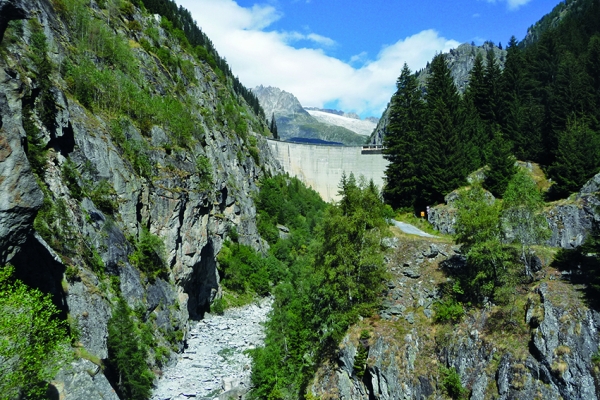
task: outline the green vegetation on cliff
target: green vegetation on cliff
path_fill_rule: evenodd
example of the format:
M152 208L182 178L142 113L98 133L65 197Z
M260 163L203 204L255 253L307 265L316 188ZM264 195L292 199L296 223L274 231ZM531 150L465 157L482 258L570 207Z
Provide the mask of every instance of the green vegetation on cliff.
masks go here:
M386 219L391 211L381 203L378 191L372 183L358 182L352 176L343 178L340 186L341 202L326 208L320 222L315 218L324 208L324 204L295 180L285 185L285 178L278 177L264 183L258 203L262 218L270 222L263 224L263 231L268 232L277 221L289 224L291 233L289 238L276 240L271 251L288 266L288 276L272 289L275 299L270 319L267 324L265 346L254 351L252 379L256 387L252 392L253 398L268 399L297 398L304 394L308 382L320 362L333 356L348 327L362 315L367 316L377 309L385 280L382 239L388 234Z

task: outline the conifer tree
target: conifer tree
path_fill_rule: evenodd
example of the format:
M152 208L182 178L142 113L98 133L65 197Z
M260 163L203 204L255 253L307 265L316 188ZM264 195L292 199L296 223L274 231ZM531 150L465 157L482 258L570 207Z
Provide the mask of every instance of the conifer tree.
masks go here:
M107 345L109 353L109 364L117 375L116 379L119 392L123 398L135 400L142 400L150 398L153 376L146 363L146 356L147 350L140 337L129 308L124 300L120 298L108 323L108 336Z
M473 105L477 112L479 117L483 120L485 113L485 105L487 101L487 97L485 84L484 73L485 68L483 62L483 57L481 53L477 53L469 77L469 84L465 91L465 98Z
M484 75L485 94L486 100L483 105L483 118L494 130L499 121L499 109L498 111L500 92L500 86L501 70L492 48L486 52L486 65Z
M272 116L270 126L269 128L272 134L274 139L279 139L277 126L275 116L273 112Z
M456 188L462 185L468 172L465 166L466 162L463 151L464 144L460 139L460 131L463 127L463 114L460 109L460 98L452 78L445 57L441 54L437 54L431 62L431 74L427 82L426 105L426 121L424 129L424 148L421 162L423 169L421 178L422 186L417 201L418 206L442 202L445 195Z
M509 42L504 70L502 74L501 85L501 126L506 139L511 141L513 146L513 153L519 160L529 160L537 162L541 160L544 149L541 133L541 123L543 116L543 107L537 103L533 95L534 82L528 70L523 52L514 35Z
M566 197L571 193L578 191L584 183L596 174L600 168L600 134L592 130L585 122L574 119L567 127L564 131L560 132L558 138L558 147L555 161L549 168L549 174L555 182L552 188L552 193L557 197Z
M590 79L590 90L593 95L591 105L590 103L591 112L594 116L596 120L600 120L600 33L598 33L592 37L589 42L585 59L585 65L587 73Z
M515 164L516 159L511 152L511 145L503 136L500 132L496 132L490 146L493 151L490 151L489 158L488 169L484 183L484 187L497 197L502 197L506 189L509 182L517 171Z
M423 123L423 110L424 106L416 77L410 70L406 64L404 64L401 74L397 81L397 91L392 98L390 109L390 120L384 140L384 157L391 162L385 171L387 183L383 190L383 195L386 202L395 208L404 207L412 207L415 202L418 184L418 168L421 151L419 139Z

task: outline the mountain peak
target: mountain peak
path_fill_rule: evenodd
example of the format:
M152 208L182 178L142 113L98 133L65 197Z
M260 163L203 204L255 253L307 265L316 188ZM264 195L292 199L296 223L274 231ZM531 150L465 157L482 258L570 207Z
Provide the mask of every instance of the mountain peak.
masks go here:
M297 98L293 94L276 87L260 85L251 90L257 97L267 117L270 118L274 113L278 116L283 115L295 115L297 114L308 115Z

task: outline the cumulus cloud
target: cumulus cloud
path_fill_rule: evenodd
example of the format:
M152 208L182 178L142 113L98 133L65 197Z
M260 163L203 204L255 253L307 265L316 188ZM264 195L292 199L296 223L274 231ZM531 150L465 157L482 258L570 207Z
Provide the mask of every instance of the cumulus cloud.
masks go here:
M328 103L337 103L344 111L354 111L364 115L380 115L395 90L395 82L405 61L413 71L421 68L437 53L457 47L460 43L441 37L436 30L426 30L383 47L375 59L369 60L363 52L346 62L325 54L327 47L335 45L335 41L314 32L306 33L276 31L267 29L271 24L284 16L273 7L256 5L251 8L240 7L234 0L179 0L180 4L189 10L201 28L213 42L220 55L226 58L232 70L248 88L252 88L258 85L275 86L294 94L304 106L322 107ZM305 40L315 46L298 48L291 46L299 40Z

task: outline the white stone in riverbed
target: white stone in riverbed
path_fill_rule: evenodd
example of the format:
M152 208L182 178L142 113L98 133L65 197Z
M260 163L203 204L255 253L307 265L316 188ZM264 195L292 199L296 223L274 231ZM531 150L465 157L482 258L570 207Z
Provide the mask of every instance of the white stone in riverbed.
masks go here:
M267 319L267 315L271 307L272 299L263 299L259 306L251 305L235 309L226 310L225 315L221 316L207 314L204 320L198 322L191 327L187 342L188 346L184 353L180 355L178 363L165 369L162 378L158 379L157 387L152 396L152 400L163 400L167 399L176 400L183 399L183 393L195 393L194 396L200 398L210 395L216 397L224 391L224 382L236 382L236 386L242 385L250 387L251 359L243 351L262 345L264 339L263 324ZM220 389L220 393L215 394L216 389Z

